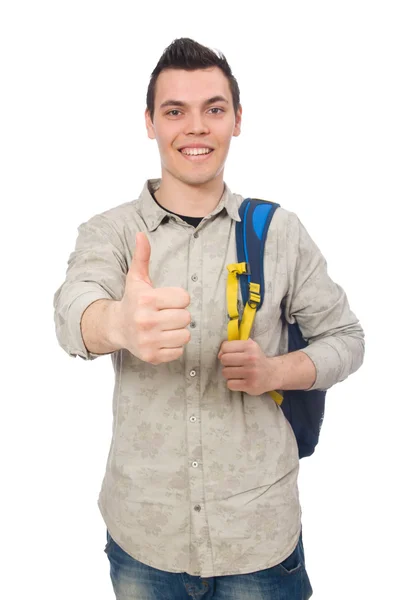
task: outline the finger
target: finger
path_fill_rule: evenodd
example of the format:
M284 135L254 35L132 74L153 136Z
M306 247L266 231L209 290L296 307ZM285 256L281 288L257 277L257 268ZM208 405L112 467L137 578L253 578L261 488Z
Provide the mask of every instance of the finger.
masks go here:
M224 378L229 380L236 379L245 379L248 375L247 371L245 367L226 367L222 369L222 374Z
M249 363L248 358L246 353L239 352L237 353L225 353L221 354L220 358L220 362L225 366L242 366Z
M190 324L191 320L191 315L189 311L185 309L165 309L155 312L157 326L161 331L165 331L174 330L185 328Z
M160 335L159 344L160 349L169 349L182 347L190 341L191 337L191 333L185 328L183 329L173 330L164 332Z
M220 354L228 353L243 352L250 348L253 344L257 344L251 339L247 340L242 340L224 341L221 346L219 355Z
M158 362L161 363L171 362L171 361L179 359L182 355L184 350L184 347L179 347L177 348L167 349L167 348L159 350L158 355Z
M235 379L227 381L227 386L230 390L235 391L239 391L244 392L246 389L246 384L245 380Z
M151 285L152 285L149 274L149 265L151 253L151 249L149 241L144 232L139 232L136 236L136 244L135 249L129 270L128 275L129 278L135 281L142 281Z
M155 306L158 310L169 309L182 309L187 307L190 303L190 296L188 292L182 288L172 287L161 288L155 289L153 294Z

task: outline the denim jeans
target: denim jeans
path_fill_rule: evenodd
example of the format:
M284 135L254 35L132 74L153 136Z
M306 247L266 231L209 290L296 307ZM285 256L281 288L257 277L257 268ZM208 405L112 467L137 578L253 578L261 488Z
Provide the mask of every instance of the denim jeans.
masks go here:
M271 568L246 574L211 577L205 577L193 576L186 573L173 573L156 569L139 562L123 551L107 532L107 543L105 548L110 564L110 574L113 587L117 600L245 600L308 600L312 595L312 588L305 567L302 533L298 543L292 554L281 563Z

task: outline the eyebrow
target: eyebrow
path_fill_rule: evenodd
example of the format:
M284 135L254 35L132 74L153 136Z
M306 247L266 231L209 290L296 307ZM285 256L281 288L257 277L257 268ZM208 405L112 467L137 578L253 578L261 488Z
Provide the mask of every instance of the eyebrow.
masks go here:
M188 104L179 100L170 99L165 101L160 105L160 108L171 106L186 107L187 105ZM207 105L212 104L218 102L222 102L229 103L227 99L221 95L217 95L217 96L212 97L204 101L203 105Z

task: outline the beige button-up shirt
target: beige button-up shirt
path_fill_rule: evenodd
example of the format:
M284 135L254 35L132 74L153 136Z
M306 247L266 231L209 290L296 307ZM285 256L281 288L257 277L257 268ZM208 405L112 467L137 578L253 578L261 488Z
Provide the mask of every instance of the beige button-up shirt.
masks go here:
M238 209L244 197L232 193L226 185L218 206L196 228L159 207L149 192L158 188L160 180L148 180L138 200L121 205L96 216L80 226L75 249L70 257L65 281L57 291L54 300L56 330L59 343L68 354L92 360L98 356L86 350L80 330L81 315L91 302L103 298L121 300L138 230L147 233L151 246L150 277L155 287L176 286L185 288L191 296L191 339L179 360L154 366L123 350L111 354L115 375L113 402L113 435L98 505L111 536L131 557L158 569L206 577L248 573L274 566L291 554L300 535L301 515L297 483L299 464L297 445L292 429L281 409L267 393L256 397L228 390L217 355L222 342L227 339L226 265L236 261L235 222L240 220ZM363 332L341 288L328 277L325 260L295 214L279 207L271 223L265 248L265 302L256 317L251 336L269 357L287 352L287 331L280 317L282 308L289 323L296 320L309 344L305 350L316 366L317 376L313 388L327 389L359 368L364 354Z

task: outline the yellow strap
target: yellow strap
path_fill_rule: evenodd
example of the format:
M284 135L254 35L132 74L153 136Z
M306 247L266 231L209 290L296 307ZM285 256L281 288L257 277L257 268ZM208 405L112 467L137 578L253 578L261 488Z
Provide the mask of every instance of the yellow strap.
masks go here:
M245 306L241 322L240 329L240 337L236 339L248 340L250 335L256 312L256 308L257 307L253 308L247 303Z
M279 393L275 391L270 391L269 394L278 405L281 405L283 401L283 396Z
M260 301L260 284L250 282L249 287L249 292L250 292L248 301L244 309L242 320L240 328L240 340L248 340L250 335L255 316L256 315L257 305Z
M238 275L247 271L247 267L246 263L235 263L227 265L227 268L229 272L227 282L227 304L229 317L228 332L228 340L239 340L239 324L238 301Z
M250 283L249 288L250 293L248 301L245 306L240 327L239 324L238 301L238 276L247 273L247 263L233 263L226 266L229 272L227 282L227 304L229 317L228 330L228 340L245 340L249 339L257 308L257 306L260 301L260 285L256 283ZM281 394L272 390L269 394L278 405L282 405L283 397Z
M228 324L228 339L229 341L234 340L239 340L239 325L238 318L234 318L236 319L231 319Z

